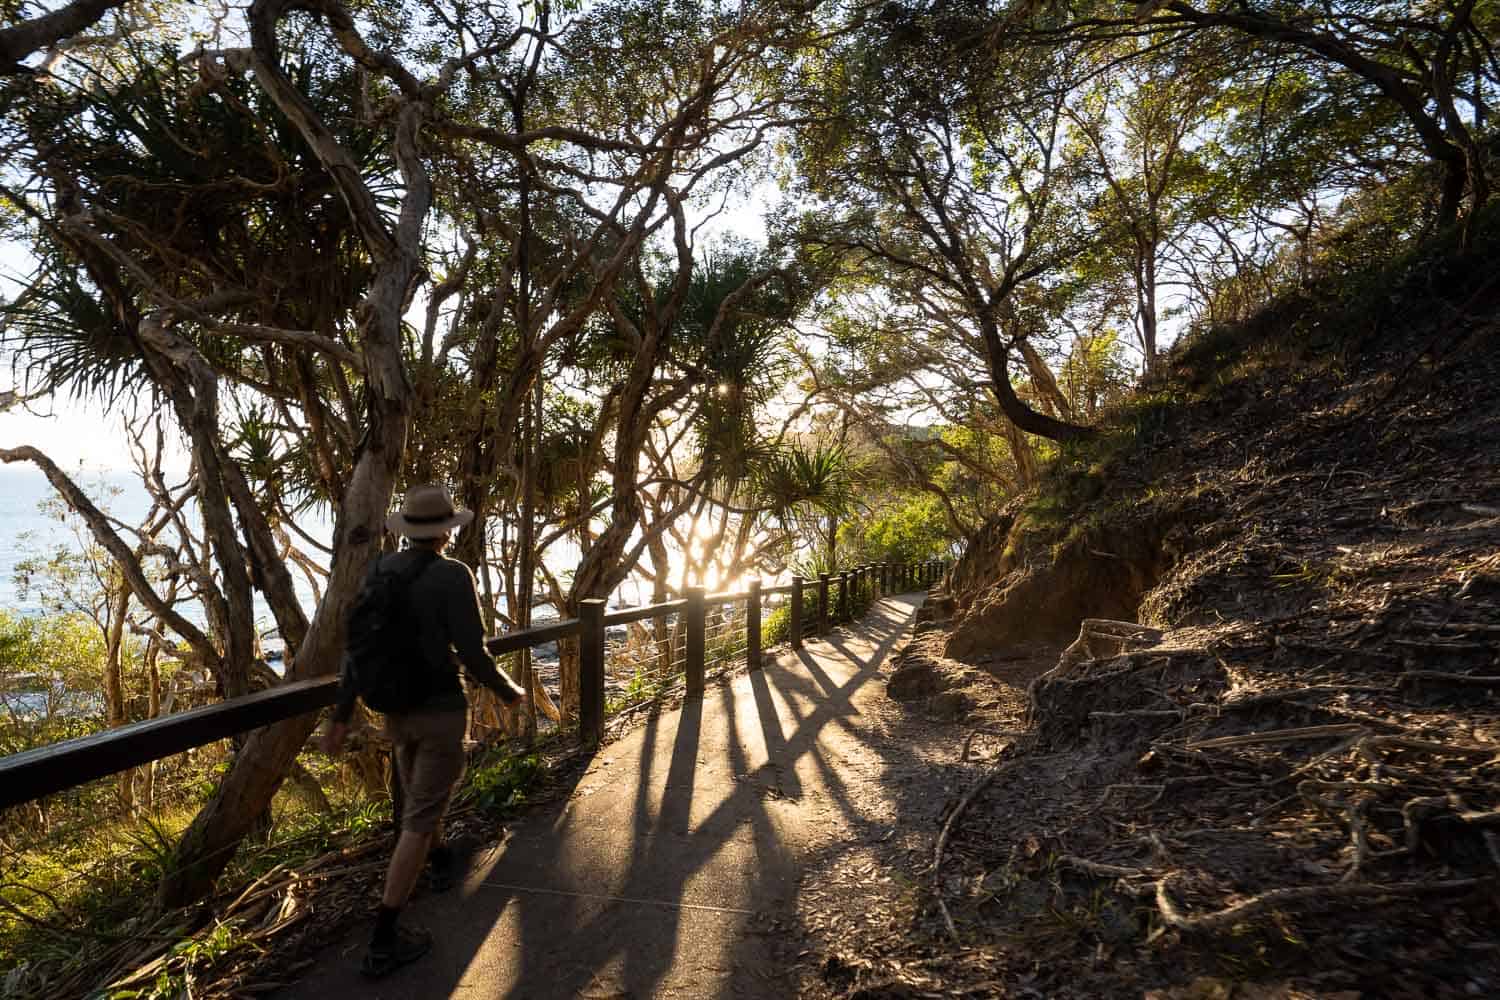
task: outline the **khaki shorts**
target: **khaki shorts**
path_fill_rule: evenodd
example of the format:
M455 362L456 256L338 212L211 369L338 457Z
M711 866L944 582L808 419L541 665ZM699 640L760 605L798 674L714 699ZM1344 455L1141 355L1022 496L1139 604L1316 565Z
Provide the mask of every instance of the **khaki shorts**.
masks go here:
M463 710L438 710L386 716L386 733L391 742L403 794L401 825L403 830L418 833L431 833L436 830L465 767L463 744L467 713Z

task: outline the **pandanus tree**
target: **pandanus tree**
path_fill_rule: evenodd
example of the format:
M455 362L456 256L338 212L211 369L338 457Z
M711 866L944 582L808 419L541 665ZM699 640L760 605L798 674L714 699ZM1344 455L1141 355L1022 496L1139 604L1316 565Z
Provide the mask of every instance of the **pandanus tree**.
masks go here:
M734 581L761 563L775 543L765 530L770 525L754 491L755 475L774 453L780 437L766 429L772 405L793 376L796 326L825 278L809 262L726 240L704 254L690 290L677 340L678 364L695 374L704 391L696 395L687 428L691 445L689 466L703 476L703 489L694 508L688 533L673 528L677 547L683 551L681 578L705 580L717 574Z
M166 604L104 517L88 518L101 544L121 563L137 600L211 663L227 696L247 691L253 660L253 593L266 598L287 646L290 680L330 673L339 665L343 622L368 565L384 543L382 523L406 465L412 428L434 428L454 396L479 400L484 450L458 432L448 438L478 475L514 473L521 417L546 360L569 348L658 231L680 243L691 189L759 143L767 104L740 81L796 32L775 5L713 15L649 1L597 7L550 31L543 8L486 4L346 5L336 0L257 0L244 11L243 47L213 50L125 45L93 70L10 79L2 96L7 146L19 168L7 178L9 203L23 214L41 264L30 289L13 303L6 337L38 390L79 386L155 394L191 447L198 503L217 581L206 633ZM203 896L282 782L316 720L304 716L249 735L209 803L180 840L160 895L170 905ZM611 411L612 473L622 486L601 547L580 567L581 596L606 590L621 572L620 549L636 519L630 450L667 334L664 326L632 343ZM324 592L311 618L297 601L270 507L325 501L335 519ZM232 432L229 411L253 400L274 426L271 441ZM512 196L468 213L458 208L460 184L477 193L493 171ZM5 457L38 462L69 501L88 514L86 499L46 456L23 450ZM523 188L546 193L555 224L526 227ZM494 100L532 77L549 81L541 114L526 100ZM430 473L458 475L447 443L419 450ZM430 322L415 338L403 319L425 285ZM629 61L616 52L621 36L632 41ZM468 311L443 306L462 292ZM557 244L535 252L538 231ZM255 482L256 465L279 470Z
M788 538L796 536L801 528L821 542L804 562L808 568L825 571L836 570L838 529L842 520L859 508L858 473L856 463L846 448L835 440L814 439L788 441L767 455L756 471L754 491L766 513L787 528Z
M405 96L381 126L365 126L351 69L333 56L354 51L353 62L378 63L341 6L321 10L329 34L306 33L298 50L282 52L281 23L287 5L261 2L250 11L251 48L187 57L134 49L116 76L36 82L8 109L7 126L28 156L28 170L9 196L31 219L43 263L33 300L92 297L103 307L60 314L40 338L33 308L16 345L45 383L80 378L125 379L159 396L190 445L200 510L219 585L206 602L211 637L165 604L109 528L44 457L31 454L122 565L140 602L203 653L228 697L248 691L254 648L252 591L265 596L287 647L288 677L298 679L335 669L346 612L378 541L405 444L411 398L402 349L401 318L421 269L421 233L430 191L415 139L431 109L416 83L386 64L364 66ZM309 479L334 505L336 520L328 586L311 621L298 601L274 531L242 466L232 458L222 423L225 390L257 393L294 413ZM301 718L249 735L215 795L180 841L161 895L171 905L202 895L283 780L315 719ZM72 343L91 364L69 372L46 336Z

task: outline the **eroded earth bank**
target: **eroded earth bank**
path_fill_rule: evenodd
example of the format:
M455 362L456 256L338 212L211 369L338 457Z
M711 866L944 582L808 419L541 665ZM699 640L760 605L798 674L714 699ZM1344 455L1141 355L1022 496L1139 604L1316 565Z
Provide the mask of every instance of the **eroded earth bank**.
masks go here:
M1066 452L1038 489L996 516L931 598L888 676L883 739L903 751L862 785L882 820L853 831L806 874L801 901L805 995L872 998L927 996L1250 998L1500 996L1500 365L1496 361L1499 282L1486 267L1419 262L1388 276L1378 306L1284 304L1257 322L1190 343L1089 443Z

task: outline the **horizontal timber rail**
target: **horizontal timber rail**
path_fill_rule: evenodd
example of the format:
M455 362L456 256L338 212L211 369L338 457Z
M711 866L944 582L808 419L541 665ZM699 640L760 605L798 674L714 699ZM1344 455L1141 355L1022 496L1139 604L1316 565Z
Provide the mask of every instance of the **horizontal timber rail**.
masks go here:
M486 647L491 654L497 656L571 637L578 634L581 627L580 619L571 618L548 623L544 625L508 632L486 640Z
M323 708L334 703L338 678L331 676L293 682L216 704L167 715L0 758L0 809L12 806L247 731Z
M682 669L688 696L702 695L704 683L706 621L712 608L744 604L743 618L733 619L744 634L743 654L750 669L757 669L762 649L762 602L769 596L788 596L785 636L797 648L805 637L828 627L827 585L837 588L839 620L850 620L855 601L932 585L940 579L948 564L935 561L912 564L866 564L812 581L795 575L790 584L763 588L754 580L747 590L709 594L702 588L687 588L685 598L608 612L602 600L581 600L579 616L493 637L485 642L491 654L500 655L565 639L578 638L581 679L580 736L595 742L602 738L605 715L605 628L678 615L685 621ZM8 808L191 749L328 707L336 698L337 677L327 676L290 682L240 698L130 724L0 758L0 809Z

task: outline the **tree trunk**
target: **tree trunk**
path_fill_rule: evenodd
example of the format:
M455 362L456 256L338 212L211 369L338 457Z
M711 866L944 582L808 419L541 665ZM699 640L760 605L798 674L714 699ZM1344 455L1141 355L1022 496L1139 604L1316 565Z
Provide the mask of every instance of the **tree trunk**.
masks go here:
M1143 256L1142 264L1143 270L1142 284L1140 290L1140 315L1144 370L1148 373L1153 372L1157 366L1156 268L1155 247L1154 244Z
M338 667L347 616L370 563L379 553L385 515L403 462L413 394L402 354L402 321L420 264L419 244L431 201L431 185L417 150L418 134L429 107L409 94L397 112L393 145L405 191L396 224L392 228L363 181L360 169L281 68L275 26L286 5L272 1L251 7L254 76L323 163L349 210L375 265L371 285L355 312L361 349L368 425L337 516L327 590L295 659L288 662L288 681L329 674ZM182 906L207 896L243 836L270 802L319 719L308 714L251 733L215 793L180 839L157 896L165 907Z
M1033 385L1040 396L1048 402L1058 416L1065 420L1071 421L1075 419L1073 408L1066 395L1062 393L1050 368L1042 357L1029 343L1026 339L1022 338L1017 341Z
M1030 443L1026 440L1024 433L1013 423L1007 421L1004 423L1006 436L1016 467L1018 480L1022 488L1028 488L1036 482L1037 477L1036 458Z
M986 348L987 360L991 376L991 387L995 394L1002 413L1014 424L1023 431L1053 440L1063 441L1093 436L1093 429L1056 419L1034 410L1018 397L1010 379L1010 352L992 316L981 316L979 324Z
M652 604L660 604L668 600L669 591L668 580L671 568L669 555L666 544L661 535L657 533L648 542L648 552L653 566L653 577ZM660 615L652 619L652 635L658 655L658 671L662 677L672 676L675 666L672 639L668 616Z
M144 659L148 674L148 718L158 718L161 713L161 684L159 664L160 644L156 637L148 639ZM143 768L142 800L147 809L155 805L155 787L160 761L152 761Z
M107 724L111 729L123 726L128 722L125 703L123 658L124 630L129 608L129 589L120 573L113 569L108 573L106 589L107 624L106 637L105 695L106 701ZM126 811L134 812L134 770L126 770L118 776L118 793L121 805Z

